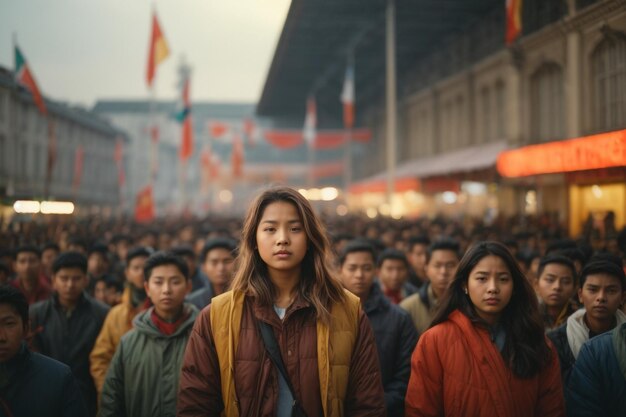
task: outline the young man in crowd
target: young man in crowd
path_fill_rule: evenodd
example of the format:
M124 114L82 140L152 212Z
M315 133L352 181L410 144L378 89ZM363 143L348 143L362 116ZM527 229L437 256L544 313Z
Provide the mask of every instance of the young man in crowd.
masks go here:
M565 393L567 412L568 417L588 417L592 416L615 417L623 417L626 413L626 323L623 323L612 330L592 338L584 343L573 367Z
M132 319L140 312L146 309L150 304L143 286L143 269L146 261L152 252L149 248L139 247L130 250L127 255L125 268L126 288L123 293L121 303L113 307L107 317L97 338L90 356L90 370L98 392L101 392L107 370L122 336L132 328Z
M410 265L409 278L409 282L418 288L418 289L427 284L428 280L425 269L426 261L426 253L431 241L425 236L417 236L409 239L408 246L407 259Z
M34 334L32 343L35 350L70 366L77 379L90 415L94 417L96 413L97 397L96 390L89 369L89 353L92 349L110 307L88 296L84 292L87 286L87 260L82 254L75 252L67 252L59 255L53 264L52 284L54 289L54 295L47 300L32 305L30 309L31 328Z
M123 283L119 282L114 275L106 274L97 279L94 288L94 298L110 306L114 306L120 303L124 288Z
M41 272L41 253L37 247L30 245L26 245L16 248L14 265L15 277L11 284L22 292L25 296L30 305L48 298L52 295L52 290L43 276Z
M24 295L15 288L4 285L0 287L0 376L0 415L9 416L83 417L88 414L81 392L69 367L55 360L29 350L25 341L29 330L28 303Z
M184 259L187 264L191 275L192 288L192 292L196 291L203 288L207 285L207 279L204 275L202 269L198 267L197 263L196 254L193 249L190 245L180 245L172 248L171 252Z
M536 282L536 291L539 297L540 307L546 331L552 330L564 324L568 317L576 311L577 307L572 299L577 290L577 277L575 267L572 261L568 258L562 255L551 254L546 256L541 260L538 271L538 278Z
M134 328L122 338L107 373L102 392L100 417L130 416L137 417L151 417L172 416L176 414L176 407L179 376L186 344L198 311L194 306L184 303L185 297L191 288L187 263L173 253L157 252L146 261L144 269L145 289L153 304L151 308L138 315L133 321Z
M377 274L383 294L394 304L398 304L404 299L417 291L416 287L407 282L408 278L408 271L409 265L406 257L404 253L395 249L386 249L380 253L377 262Z
M568 318L566 323L547 334L550 338L558 351L563 382L565 388L569 380L570 373L582 346L586 341L593 337L606 332L626 322L626 315L619 308L623 304L626 288L626 277L622 268L615 264L604 260L598 259L590 262L582 269L580 280L581 285L578 291L578 298L585 308L576 311Z
M345 288L360 298L364 310L370 322L375 336L382 377L387 413L388 417L400 417L404 415L404 401L410 373L410 358L418 339L418 335L408 314L397 306L391 303L383 294L378 283L375 282L374 248L365 241L353 241L346 244L339 257L340 269L340 278Z
M60 247L55 243L48 243L42 247L41 252L41 270L42 274L46 277L48 283L51 283L52 273L52 267L53 263L56 258L60 253Z
M207 241L203 248L201 256L201 269L208 279L204 287L191 293L187 298L188 303L195 305L200 311L211 302L212 298L226 291L233 276L234 268L234 260L236 256L236 244L233 240L226 238L214 238Z
M452 239L447 238L443 238L434 242L428 247L426 261L426 274L430 282L424 286L417 292L400 303L400 307L407 311L410 315L417 330L420 334L427 330L432 320L435 311L449 284L453 279L460 259L459 246L458 242Z

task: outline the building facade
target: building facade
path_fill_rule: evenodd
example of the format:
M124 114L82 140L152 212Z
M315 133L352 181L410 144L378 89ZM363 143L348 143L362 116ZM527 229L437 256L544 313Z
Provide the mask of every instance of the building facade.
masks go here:
M46 100L47 116L42 115L34 103L31 95L14 81L12 72L0 67L0 205L10 214L14 200L39 200L46 199L75 202L79 213L112 213L119 207L120 199L119 175L115 158L116 143L125 141L125 134L91 113L85 110ZM51 175L46 174L51 148L53 156Z

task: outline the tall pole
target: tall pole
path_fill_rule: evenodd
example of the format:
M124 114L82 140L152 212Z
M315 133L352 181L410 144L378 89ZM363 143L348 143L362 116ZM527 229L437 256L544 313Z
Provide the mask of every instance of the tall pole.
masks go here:
M355 112L354 108L356 99L354 91L356 82L356 77L354 73L354 50L349 52L348 59L348 68L350 68L352 72L352 98L351 96L352 104L352 123L350 123L346 126L344 150L344 192L346 203L347 205L352 179L352 132L355 116Z
M387 201L393 212L392 198L394 193L396 154L396 138L397 126L396 103L396 71L395 32L395 0L387 0L386 19L386 127L387 161Z

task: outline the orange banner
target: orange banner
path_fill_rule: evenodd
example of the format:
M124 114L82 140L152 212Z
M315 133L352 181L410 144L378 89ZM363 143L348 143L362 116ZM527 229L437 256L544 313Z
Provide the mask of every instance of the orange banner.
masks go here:
M626 130L622 130L580 138L529 146L501 153L497 160L497 170L502 177L521 177L533 175L579 171L626 166Z

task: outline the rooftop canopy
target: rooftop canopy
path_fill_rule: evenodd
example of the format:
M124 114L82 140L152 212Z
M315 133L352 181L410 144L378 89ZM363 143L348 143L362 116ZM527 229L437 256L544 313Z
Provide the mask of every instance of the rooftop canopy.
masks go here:
M316 96L319 125L337 125L341 123L341 104L339 100L349 53L353 51L355 70L356 112L383 95L385 82L385 30L387 0L293 0L290 7L257 108L257 114L261 116L302 119L305 113L306 97L312 94ZM398 85L402 84L402 76L423 57L431 53L448 37L465 29L496 9L501 9L504 16L504 0L396 0L396 42Z

